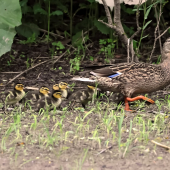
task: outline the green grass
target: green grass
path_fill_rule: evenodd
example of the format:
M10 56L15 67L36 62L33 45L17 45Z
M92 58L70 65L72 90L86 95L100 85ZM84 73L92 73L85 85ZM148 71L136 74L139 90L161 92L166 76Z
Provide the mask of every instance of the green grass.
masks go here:
M161 139L161 141L167 137L169 129L169 116L163 113L159 114L162 107L169 108L169 100L167 99L163 101L157 101L155 105L157 109L157 114L147 113L146 111L148 107L144 101L136 103L133 107L136 108L140 108L141 111L126 114L123 110L124 106L119 106L119 110L109 109L117 107L112 103L110 103L98 102L93 106L88 106L85 113L83 109L76 108L71 111L64 110L62 113L56 110L52 112L44 111L40 113L35 113L33 110L22 112L21 108L17 108L12 112L8 114L0 114L0 152L7 153L14 157L16 163L20 155L29 155L29 150L34 150L37 145L41 151L50 152L55 155L55 159L60 159L65 153L70 153L70 156L75 155L74 162L74 169L81 169L84 163L91 155L102 154L100 151L111 146L113 147L112 152L113 156L125 157L132 151L134 142L137 145L139 152L143 152L146 147L147 147L150 140L154 140ZM24 146L18 146L17 143L20 143L24 141ZM23 161L20 166L24 165L27 161ZM31 156L28 161L34 159ZM18 151L18 147L21 147L20 152Z

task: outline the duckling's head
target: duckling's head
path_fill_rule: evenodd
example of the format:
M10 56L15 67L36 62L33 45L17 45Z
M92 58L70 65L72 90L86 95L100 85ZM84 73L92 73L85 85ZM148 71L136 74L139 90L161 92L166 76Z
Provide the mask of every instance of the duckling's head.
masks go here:
M48 95L46 94L50 93L49 88L45 87L41 87L39 91L41 93L45 95Z
M22 84L17 83L14 88L15 90L19 91L23 91L24 87L24 85Z
M57 90L56 91L60 89L59 86L59 84L55 84L54 86L53 84L53 90Z
M64 90L68 88L68 84L64 82L60 82L59 84L59 88L62 90Z
M96 87L88 85L87 84L88 90L93 91L95 91Z
M54 94L53 92L53 97L57 99L62 98L62 93L60 92L55 92Z

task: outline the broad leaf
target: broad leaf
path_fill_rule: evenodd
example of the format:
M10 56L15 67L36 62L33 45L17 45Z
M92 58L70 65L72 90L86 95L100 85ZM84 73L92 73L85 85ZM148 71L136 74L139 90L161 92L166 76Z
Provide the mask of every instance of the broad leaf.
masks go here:
M107 26L100 22L96 20L95 19L94 24L97 28L102 34L107 34L105 35L109 34L110 30L111 29L107 27Z
M10 51L13 40L14 37L16 33L15 30L15 26L19 26L21 23L21 8L19 2L19 0L0 0L0 35L0 56L8 51Z

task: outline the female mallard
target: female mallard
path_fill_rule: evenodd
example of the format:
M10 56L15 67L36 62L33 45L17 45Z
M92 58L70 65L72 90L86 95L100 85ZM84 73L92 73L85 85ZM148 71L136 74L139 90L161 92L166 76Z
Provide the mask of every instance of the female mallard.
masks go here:
M159 65L144 63L140 63L120 64L103 68L90 72L93 76L89 78L75 77L71 79L73 80L87 82L87 83L92 85L97 84L97 86L103 90L122 93L125 97L125 109L126 111L130 111L128 102L129 102L141 99L146 100L151 103L154 103L154 101L148 98L143 96L139 96L132 98L130 98L134 95L141 93L148 93L162 89L167 86L170 82L170 38L168 38L164 44L163 48L162 57L162 63L158 64Z

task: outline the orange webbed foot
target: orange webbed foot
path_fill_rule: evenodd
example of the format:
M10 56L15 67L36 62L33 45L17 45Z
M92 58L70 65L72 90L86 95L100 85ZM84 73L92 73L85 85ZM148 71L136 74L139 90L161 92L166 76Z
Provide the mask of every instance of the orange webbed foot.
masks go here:
M125 111L132 111L134 110L130 110L129 105L127 98L126 96L125 98Z
M149 102L153 104L155 103L153 100L148 98L144 96L138 96L133 98L125 97L125 111L132 111L134 110L130 110L129 105L128 101L129 102L130 102L142 99Z
M126 97L126 100L130 102L142 99L149 102L153 104L155 103L153 100L141 95L133 98Z

